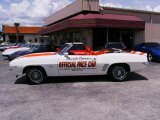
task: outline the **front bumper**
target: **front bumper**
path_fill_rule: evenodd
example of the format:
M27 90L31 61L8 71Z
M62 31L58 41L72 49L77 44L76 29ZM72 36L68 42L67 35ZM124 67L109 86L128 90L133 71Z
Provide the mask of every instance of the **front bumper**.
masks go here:
M3 59L9 59L9 55L1 55L5 58Z
M17 76L22 76L23 74L23 68L22 68L15 66L11 66L10 68L10 72L11 71Z
M160 55L153 55L153 59L156 60L160 61Z

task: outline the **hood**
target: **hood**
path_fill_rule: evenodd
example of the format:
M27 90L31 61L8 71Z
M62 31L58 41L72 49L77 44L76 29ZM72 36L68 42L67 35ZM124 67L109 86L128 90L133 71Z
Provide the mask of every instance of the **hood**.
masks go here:
M159 50L160 52L160 47L154 47L153 49L155 50Z
M152 48L151 50L154 55L160 55L160 47L154 47L156 48Z
M55 55L57 53L55 52L44 52L40 53L37 53L29 54L19 57L20 58L26 58L37 57L41 57L46 56Z
M19 66L23 67L24 66L35 65L50 64L55 64L56 62L57 56L55 52L45 52L43 53L37 53L25 55L17 58L13 60L9 63L11 67L12 66Z
M10 55L16 52L20 51L29 50L31 48L23 47L22 48L10 49L5 50L2 54L3 55Z

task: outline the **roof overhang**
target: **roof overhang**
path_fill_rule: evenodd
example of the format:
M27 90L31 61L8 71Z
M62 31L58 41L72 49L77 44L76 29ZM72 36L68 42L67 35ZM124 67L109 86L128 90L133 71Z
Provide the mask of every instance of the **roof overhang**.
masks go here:
M107 28L118 28L135 29L144 29L145 27L145 21L137 17L133 16L120 15L110 14L81 14L76 16L58 23L52 25L42 29L42 30L39 31L40 34L46 34L51 33L65 29L72 28Z
M55 23L62 20L67 19L67 18L80 13L89 11L90 12L99 12L99 0L76 0L76 1L70 4L64 8L58 11L52 15L46 18L44 22L45 22L45 26L47 26Z

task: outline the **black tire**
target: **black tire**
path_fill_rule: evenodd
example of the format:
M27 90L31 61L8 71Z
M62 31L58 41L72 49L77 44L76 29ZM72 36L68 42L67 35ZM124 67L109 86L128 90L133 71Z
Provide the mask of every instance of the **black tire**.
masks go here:
M12 59L8 57L8 61L10 62L14 59Z
M121 82L125 81L128 76L129 71L126 66L122 65L115 65L111 66L111 68L109 70L109 76L113 81L117 82Z
M44 70L39 68L29 68L31 69L27 70L26 74L28 81L29 79L29 84L35 85L43 83L46 79L46 74Z
M148 61L151 62L153 61L153 55L150 53L148 53L147 56Z

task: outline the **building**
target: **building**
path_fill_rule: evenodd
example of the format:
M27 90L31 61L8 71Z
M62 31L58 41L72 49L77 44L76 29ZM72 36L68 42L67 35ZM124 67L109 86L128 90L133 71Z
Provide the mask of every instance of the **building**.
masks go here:
M3 42L3 38L1 30L0 33L0 42Z
M132 48L136 44L143 42L160 42L160 33L159 35L160 27L160 13L156 12L152 12L139 10L116 8L104 7L99 5L99 0L78 0L50 16L45 19L45 26L38 32L42 35L46 35L50 36L55 44L61 44L65 42L73 42L80 41L94 49L94 50L102 48L106 42L123 42L128 48Z
M40 27L36 27L32 26L33 27L25 26L19 26L18 29L18 42L35 42L35 38L38 33L38 32L41 28ZM5 41L16 42L17 38L16 33L16 28L15 26L3 25L2 28L2 33Z

